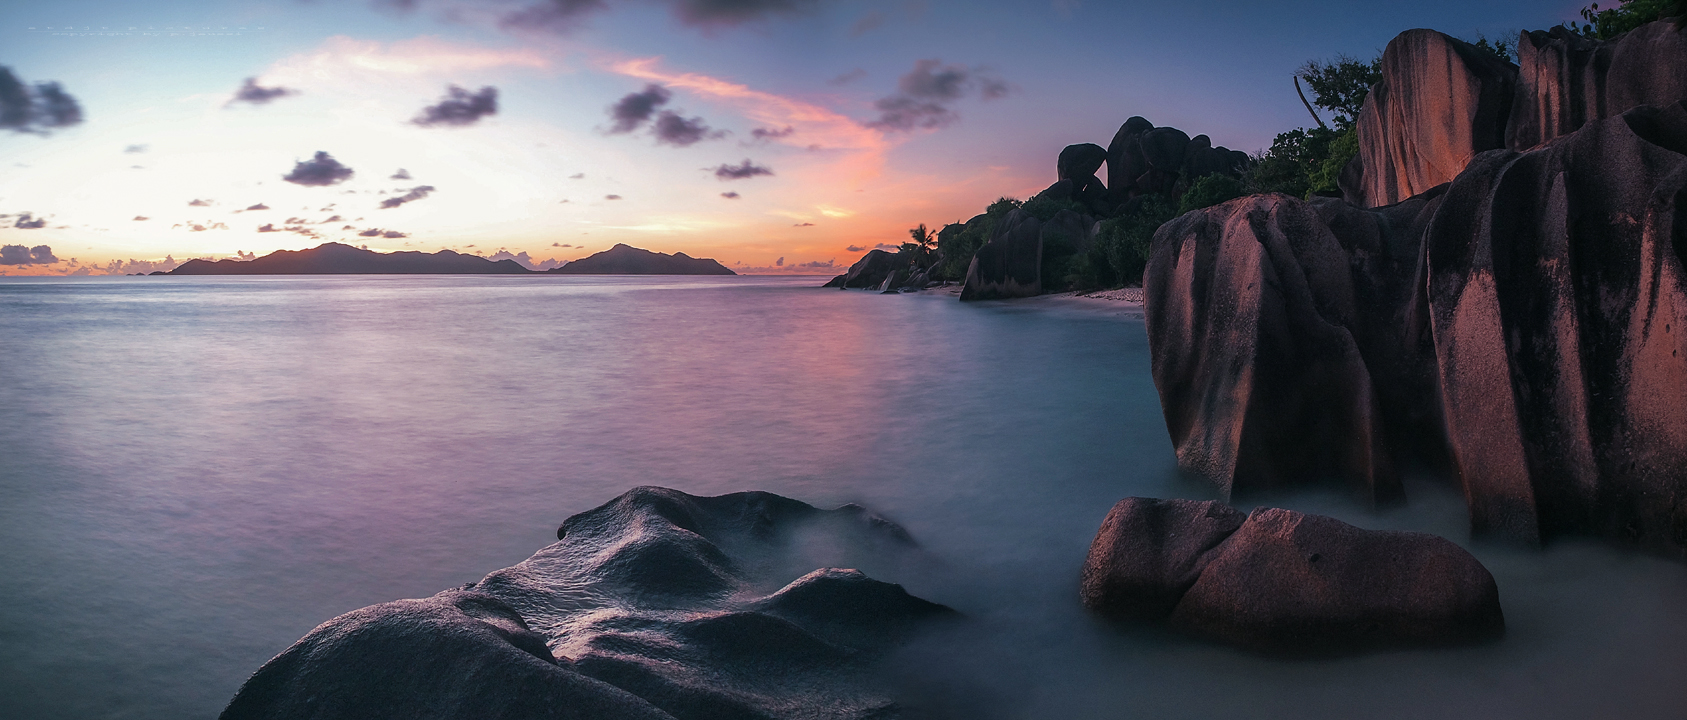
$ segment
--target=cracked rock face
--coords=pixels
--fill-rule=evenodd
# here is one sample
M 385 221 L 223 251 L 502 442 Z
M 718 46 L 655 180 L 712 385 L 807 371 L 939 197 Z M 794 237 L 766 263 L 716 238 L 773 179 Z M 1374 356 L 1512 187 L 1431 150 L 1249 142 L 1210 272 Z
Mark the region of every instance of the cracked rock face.
M 1264 652 L 1300 654 L 1479 642 L 1502 636 L 1505 627 L 1496 584 L 1487 570 L 1469 553 L 1441 537 L 1420 533 L 1364 530 L 1328 517 L 1264 507 L 1246 515 L 1219 502 L 1128 498 L 1115 505 L 1095 539 L 1083 569 L 1081 598 L 1089 609 L 1113 618 L 1166 623 L 1184 632 Z
M 222 718 L 482 718 L 893 718 L 898 707 L 867 676 L 870 663 L 923 624 L 953 616 L 954 612 L 851 569 L 822 567 L 771 589 L 768 582 L 804 559 L 803 542 L 883 553 L 911 552 L 913 543 L 900 527 L 853 505 L 829 511 L 760 491 L 701 498 L 665 488 L 640 487 L 596 509 L 572 517 L 558 530 L 559 540 L 522 563 L 493 573 L 477 583 L 421 600 L 400 600 L 354 611 L 323 624 L 255 673 L 224 711 Z

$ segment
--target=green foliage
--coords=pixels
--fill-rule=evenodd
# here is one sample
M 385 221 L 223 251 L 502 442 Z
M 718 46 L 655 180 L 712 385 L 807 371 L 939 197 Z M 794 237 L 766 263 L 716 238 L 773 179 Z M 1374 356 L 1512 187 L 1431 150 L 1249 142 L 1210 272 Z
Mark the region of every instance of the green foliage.
M 1380 55 L 1366 63 L 1345 55 L 1338 55 L 1333 61 L 1309 61 L 1298 71 L 1297 76 L 1305 81 L 1315 97 L 1312 103 L 1333 113 L 1331 120 L 1338 130 L 1345 130 L 1354 124 L 1370 88 L 1381 80 Z
M 1485 34 L 1478 32 L 1477 40 L 1471 43 L 1475 48 L 1491 56 L 1496 59 L 1515 64 L 1518 60 L 1516 41 L 1503 39 L 1491 40 Z
M 1042 263 L 1040 269 L 1044 292 L 1059 292 L 1069 289 L 1074 283 L 1071 266 L 1078 249 L 1077 241 L 1061 232 L 1046 230 L 1041 234 L 1042 246 Z
M 900 253 L 907 256 L 910 260 L 910 264 L 924 266 L 933 250 L 937 245 L 937 236 L 930 232 L 922 222 L 915 228 L 908 230 L 913 241 L 902 244 L 899 248 Z
M 1331 145 L 1346 132 L 1355 132 L 1355 153 L 1357 148 L 1355 131 L 1351 128 L 1342 132 L 1321 128 L 1300 128 L 1277 135 L 1271 148 L 1256 158 L 1254 166 L 1245 179 L 1245 186 L 1250 193 L 1278 192 L 1298 197 L 1306 197 L 1315 192 L 1313 174 L 1321 172 L 1332 157 Z M 1339 177 L 1339 166 L 1335 172 Z
M 938 233 L 937 246 L 944 262 L 936 269 L 936 276 L 951 280 L 963 280 L 968 267 L 977 251 L 990 237 L 997 223 L 1008 214 L 1022 205 L 1021 201 L 1012 198 L 1002 197 L 988 206 L 983 217 L 966 225 L 952 224 Z
M 1586 23 L 1567 22 L 1564 26 L 1572 31 L 1594 39 L 1608 40 L 1648 23 L 1667 17 L 1676 17 L 1679 24 L 1687 15 L 1687 0 L 1621 0 L 1618 6 L 1601 9 L 1597 2 L 1583 8 L 1579 13 Z
M 1140 283 L 1149 253 L 1154 232 L 1162 225 L 1177 215 L 1175 208 L 1166 200 L 1156 195 L 1147 195 L 1139 198 L 1120 216 L 1102 221 L 1094 243 L 1088 252 L 1074 256 L 1069 261 L 1068 282 L 1073 288 L 1090 289 Z
M 1181 197 L 1177 211 L 1181 214 L 1219 204 L 1243 195 L 1245 190 L 1241 181 L 1224 174 L 1214 173 L 1200 177 L 1190 184 L 1189 188 Z
M 1088 213 L 1088 209 L 1082 204 L 1070 198 L 1058 199 L 1049 198 L 1040 193 L 1024 203 L 1021 208 L 1041 222 L 1047 222 L 1062 210 L 1070 210 L 1082 214 Z
M 1308 194 L 1333 193 L 1340 193 L 1339 178 L 1346 165 L 1360 152 L 1356 126 L 1349 129 L 1332 140 L 1327 147 L 1326 156 L 1322 162 L 1311 168 L 1308 176 L 1309 186 Z

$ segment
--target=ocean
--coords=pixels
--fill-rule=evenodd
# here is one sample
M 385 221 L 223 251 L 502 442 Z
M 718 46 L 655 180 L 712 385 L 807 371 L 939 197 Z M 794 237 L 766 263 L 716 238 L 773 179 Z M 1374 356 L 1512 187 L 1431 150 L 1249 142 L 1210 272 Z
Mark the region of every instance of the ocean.
M 1331 514 L 1362 527 L 1432 531 L 1471 549 L 1497 577 L 1509 633 L 1494 645 L 1287 661 L 1096 620 L 1078 604 L 1078 569 L 1110 505 L 1126 496 L 1213 498 L 1210 488 L 1178 473 L 1154 388 L 1141 318 L 1114 309 L 1055 299 L 961 305 L 948 294 L 893 295 L 818 289 L 823 277 L 708 277 L 315 276 L 311 277 L 0 278 L 0 718 L 213 718 L 253 670 L 327 618 L 370 604 L 432 594 L 518 562 L 554 540 L 559 522 L 642 484 L 706 495 L 764 489 L 827 508 L 854 501 L 904 525 L 933 561 L 918 572 L 863 568 L 968 616 L 958 628 L 918 639 L 894 661 L 926 669 L 904 692 L 910 705 L 953 718 L 1687 718 L 1687 565 L 1588 541 L 1558 541 L 1541 550 L 1470 541 L 1459 492 L 1433 477 L 1410 477 L 1408 506 L 1373 512 L 1317 491 L 1236 501 Z

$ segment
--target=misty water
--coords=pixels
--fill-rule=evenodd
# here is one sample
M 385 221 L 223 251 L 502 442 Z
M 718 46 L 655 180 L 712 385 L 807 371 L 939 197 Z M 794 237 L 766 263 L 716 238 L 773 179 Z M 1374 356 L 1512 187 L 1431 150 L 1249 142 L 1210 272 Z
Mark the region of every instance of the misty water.
M 1590 541 L 1557 542 L 1543 551 L 1471 542 L 1459 494 L 1432 478 L 1411 479 L 1409 506 L 1370 513 L 1336 494 L 1237 499 L 1330 514 L 1364 527 L 1434 531 L 1472 550 L 1496 575 L 1507 620 L 1506 639 L 1491 645 L 1288 662 L 1094 619 L 1077 602 L 1077 574 L 1092 537 L 1111 504 L 1128 495 L 1209 499 L 1210 489 L 1178 474 L 1151 379 L 1143 321 L 1127 313 L 1051 300 L 963 305 L 947 295 L 891 296 L 817 289 L 819 278 L 281 277 L 0 279 L 0 718 L 212 718 L 256 667 L 326 619 L 364 605 L 432 594 L 517 562 L 554 540 L 558 523 L 640 484 L 708 495 L 760 488 L 826 507 L 854 501 L 904 525 L 922 545 L 920 564 L 861 562 L 865 571 L 966 613 L 965 623 L 918 639 L 886 664 L 907 706 L 947 717 L 1248 718 L 1687 718 L 1687 566 Z

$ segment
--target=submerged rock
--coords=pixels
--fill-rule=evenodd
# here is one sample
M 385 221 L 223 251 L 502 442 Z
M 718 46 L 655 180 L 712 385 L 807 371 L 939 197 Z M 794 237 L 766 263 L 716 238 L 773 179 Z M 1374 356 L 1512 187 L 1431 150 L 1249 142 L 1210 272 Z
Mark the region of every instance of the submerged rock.
M 854 505 L 829 511 L 760 491 L 704 498 L 662 488 L 645 487 L 567 520 L 558 530 L 559 541 L 518 565 L 494 572 L 468 588 L 365 608 L 331 620 L 261 668 L 229 704 L 223 718 L 633 718 L 895 718 L 898 708 L 868 677 L 869 663 L 926 622 L 954 615 L 953 611 L 854 570 L 820 567 L 771 592 L 764 580 L 801 561 L 794 540 L 800 533 L 825 533 L 825 545 L 878 554 L 909 551 L 913 543 L 901 528 Z
M 1266 652 L 1335 652 L 1403 646 L 1440 645 L 1490 640 L 1503 634 L 1504 622 L 1497 587 L 1490 573 L 1469 553 L 1441 537 L 1419 533 L 1364 530 L 1327 517 L 1274 508 L 1259 508 L 1246 516 L 1217 502 L 1128 498 L 1114 505 L 1095 540 L 1083 570 L 1082 600 L 1089 609 L 1113 618 L 1164 622 L 1189 633 Z

